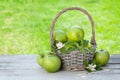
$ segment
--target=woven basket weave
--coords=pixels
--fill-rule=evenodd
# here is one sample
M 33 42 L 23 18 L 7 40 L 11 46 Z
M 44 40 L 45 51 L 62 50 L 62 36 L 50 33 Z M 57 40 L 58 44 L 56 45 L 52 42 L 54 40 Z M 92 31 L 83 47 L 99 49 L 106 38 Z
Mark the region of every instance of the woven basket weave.
M 62 62 L 62 69 L 68 71 L 75 71 L 84 70 L 84 66 L 83 61 L 86 60 L 88 62 L 92 60 L 94 55 L 94 54 L 89 51 L 85 49 L 85 54 L 83 54 L 79 51 L 70 51 L 70 52 L 66 54 L 62 54 L 58 52 L 56 52 L 56 55 L 60 57 Z M 54 43 L 53 32 L 54 26 L 56 22 L 60 15 L 62 15 L 64 12 L 72 10 L 77 10 L 82 12 L 87 15 L 89 19 L 91 24 L 92 32 L 91 42 L 93 50 L 96 50 L 96 43 L 95 36 L 94 23 L 92 18 L 90 14 L 85 10 L 81 8 L 77 7 L 71 7 L 69 8 L 63 9 L 63 10 L 59 12 L 53 20 L 50 29 L 51 27 L 50 32 L 50 37 L 51 47 Z M 52 48 L 51 49 L 52 51 Z

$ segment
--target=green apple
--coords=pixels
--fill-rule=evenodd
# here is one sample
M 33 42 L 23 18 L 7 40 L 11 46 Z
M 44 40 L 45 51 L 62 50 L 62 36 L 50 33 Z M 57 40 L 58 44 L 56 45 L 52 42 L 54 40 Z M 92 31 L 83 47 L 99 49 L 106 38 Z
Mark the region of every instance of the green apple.
M 36 60 L 37 60 L 37 64 L 39 64 L 42 68 L 43 66 L 43 58 L 48 55 L 50 55 L 50 54 L 47 50 L 46 52 L 38 54 Z
M 102 66 L 104 66 L 108 63 L 110 56 L 108 51 L 104 50 L 98 50 L 100 51 L 96 51 L 95 54 L 94 58 L 95 58 L 96 63 Z
M 43 61 L 43 66 L 46 71 L 52 73 L 56 72 L 60 69 L 61 65 L 61 61 L 59 57 L 55 55 L 46 55 L 48 56 L 44 56 Z
M 44 66 L 42 65 L 43 55 L 42 54 L 38 54 L 36 60 L 37 60 L 37 64 L 38 64 L 42 67 Z
M 54 37 L 55 41 L 60 42 L 66 42 L 67 40 L 67 38 L 66 33 L 62 30 L 55 30 L 54 33 Z
M 84 30 L 82 28 L 78 27 L 74 27 L 70 28 L 67 32 L 67 36 L 69 41 L 76 42 L 80 42 L 78 41 L 83 40 L 84 36 Z

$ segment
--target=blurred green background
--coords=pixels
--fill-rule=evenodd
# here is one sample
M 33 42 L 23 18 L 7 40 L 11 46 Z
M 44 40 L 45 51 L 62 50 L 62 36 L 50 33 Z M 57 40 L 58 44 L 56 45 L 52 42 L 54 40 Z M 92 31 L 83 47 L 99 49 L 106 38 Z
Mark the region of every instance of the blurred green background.
M 120 32 L 120 1 L 118 0 L 0 0 L 0 54 L 34 54 L 41 53 L 45 51 L 50 50 L 50 35 L 49 37 L 50 27 L 51 23 L 56 14 L 61 10 L 68 7 L 80 7 L 86 9 L 92 16 L 95 23 L 96 37 L 97 44 L 98 48 L 96 49 L 103 49 L 107 50 L 112 54 L 119 54 L 120 52 L 120 36 L 119 38 Z M 55 29 L 59 29 L 68 30 L 66 29 L 72 26 L 77 25 L 78 25 L 84 28 L 85 32 L 85 39 L 86 39 L 90 40 L 91 36 L 91 30 L 90 23 L 86 15 L 83 14 L 78 11 L 71 11 L 64 13 L 58 20 L 55 26 Z

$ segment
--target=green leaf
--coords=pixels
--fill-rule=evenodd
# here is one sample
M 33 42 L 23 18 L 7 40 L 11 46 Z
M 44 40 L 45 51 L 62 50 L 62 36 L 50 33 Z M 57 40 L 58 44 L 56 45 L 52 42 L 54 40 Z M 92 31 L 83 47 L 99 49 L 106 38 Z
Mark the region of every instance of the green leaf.
M 101 65 L 98 64 L 94 58 L 91 63 L 95 64 L 96 66 L 96 68 L 94 68 L 98 71 L 103 69 L 102 68 Z
M 88 40 L 83 40 L 83 47 L 87 47 L 89 42 Z
M 89 63 L 96 64 L 96 60 L 94 59 Z
M 81 45 L 80 50 L 83 54 L 85 54 L 85 50 Z
M 97 65 L 95 69 L 98 71 L 101 70 L 103 70 L 101 66 Z
M 93 71 L 87 68 L 85 68 L 88 72 L 92 72 Z
M 57 50 L 56 46 L 52 45 L 51 44 L 52 52 L 56 53 L 54 52 L 57 52 Z
M 76 42 L 74 42 L 74 45 L 79 49 L 80 49 L 80 45 Z
M 89 63 L 85 60 L 84 59 L 83 64 L 86 66 L 84 67 L 88 67 Z

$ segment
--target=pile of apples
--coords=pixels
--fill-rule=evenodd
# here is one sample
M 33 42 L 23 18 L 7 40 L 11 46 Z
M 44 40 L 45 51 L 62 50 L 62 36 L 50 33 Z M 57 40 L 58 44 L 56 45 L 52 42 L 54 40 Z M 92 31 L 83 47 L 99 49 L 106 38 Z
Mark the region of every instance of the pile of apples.
M 44 54 L 39 54 L 37 57 L 37 62 L 39 65 L 40 66 L 46 70 L 47 72 L 52 73 L 56 72 L 60 69 L 61 65 L 61 61 L 59 57 L 51 53 L 42 53 Z
M 84 40 L 84 30 L 79 26 L 74 26 L 68 29 L 67 30 L 66 32 L 62 30 L 55 30 L 54 33 L 54 41 L 53 48 L 55 51 L 54 52 L 58 51 L 58 49 L 61 53 L 62 54 L 66 54 L 70 52 L 70 51 L 79 50 L 81 49 L 79 48 L 84 49 L 83 47 L 87 47 L 86 48 L 88 47 L 88 43 L 90 48 L 90 46 L 93 47 L 89 44 L 89 41 L 88 40 Z
M 66 31 L 68 32 L 64 32 L 63 30 L 58 30 L 54 31 L 54 38 L 56 42 L 60 42 L 64 43 L 68 41 L 73 42 L 78 42 L 84 39 L 84 31 L 81 27 L 77 26 L 74 26 L 70 28 Z

